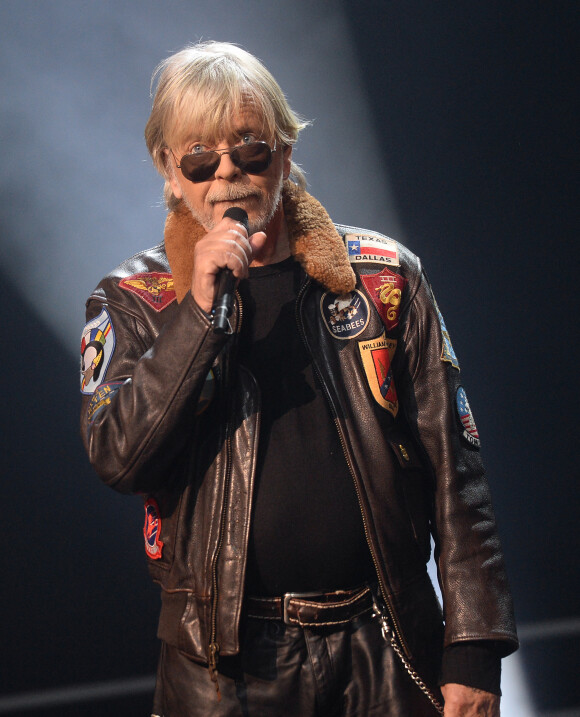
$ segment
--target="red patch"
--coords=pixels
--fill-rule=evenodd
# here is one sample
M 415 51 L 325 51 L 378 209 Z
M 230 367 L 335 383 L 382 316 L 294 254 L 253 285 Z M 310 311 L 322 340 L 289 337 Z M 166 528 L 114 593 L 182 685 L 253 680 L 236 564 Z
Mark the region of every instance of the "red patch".
M 387 330 L 393 330 L 398 324 L 402 292 L 407 283 L 406 279 L 385 267 L 380 273 L 374 274 L 360 275 L 366 290 L 377 309 Z
M 150 498 L 145 503 L 145 519 L 143 532 L 145 540 L 145 550 L 148 556 L 152 559 L 158 559 L 162 557 L 162 553 L 163 543 L 160 539 L 162 521 L 160 517 L 158 504 L 154 499 Z
M 172 303 L 176 298 L 176 294 L 172 274 L 168 273 L 150 272 L 152 273 L 140 273 L 127 277 L 119 282 L 120 287 L 135 294 L 157 311 L 160 312 Z
M 391 365 L 397 346 L 397 339 L 387 338 L 384 331 L 378 338 L 357 342 L 369 387 L 376 402 L 396 417 L 398 410 L 398 403 Z

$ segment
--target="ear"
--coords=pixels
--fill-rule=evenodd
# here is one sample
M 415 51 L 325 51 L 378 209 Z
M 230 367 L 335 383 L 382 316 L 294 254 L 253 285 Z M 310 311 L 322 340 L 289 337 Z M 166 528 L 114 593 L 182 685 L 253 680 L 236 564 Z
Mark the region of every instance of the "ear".
M 290 174 L 291 168 L 291 162 L 292 148 L 291 144 L 284 147 L 283 154 L 283 179 L 287 180 Z
M 178 199 L 182 199 L 183 194 L 181 186 L 177 178 L 177 173 L 172 154 L 169 149 L 165 148 L 163 151 L 164 155 L 164 162 L 167 180 L 171 187 L 174 196 Z

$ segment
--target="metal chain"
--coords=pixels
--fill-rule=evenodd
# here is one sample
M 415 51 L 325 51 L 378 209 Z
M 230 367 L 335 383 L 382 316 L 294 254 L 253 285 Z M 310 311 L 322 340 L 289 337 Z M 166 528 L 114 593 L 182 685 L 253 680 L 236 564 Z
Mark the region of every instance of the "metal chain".
M 444 708 L 432 692 L 412 666 L 405 656 L 397 641 L 396 636 L 386 616 L 379 607 L 376 600 L 373 595 L 373 617 L 378 617 L 381 626 L 381 630 L 383 637 L 391 646 L 403 665 L 406 671 L 410 676 L 418 687 L 426 696 L 440 715 L 444 715 Z

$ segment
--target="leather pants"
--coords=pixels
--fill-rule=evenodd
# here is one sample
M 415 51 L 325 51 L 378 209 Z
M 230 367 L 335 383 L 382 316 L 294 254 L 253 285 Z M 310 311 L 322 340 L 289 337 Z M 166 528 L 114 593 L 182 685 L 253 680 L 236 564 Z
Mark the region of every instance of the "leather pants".
M 246 618 L 242 627 L 243 640 L 240 656 L 219 659 L 218 678 L 221 697 L 219 702 L 215 686 L 206 667 L 192 661 L 170 645 L 163 643 L 159 665 L 153 714 L 165 717 L 376 717 L 432 717 L 438 713 L 406 672 L 392 648 L 383 638 L 378 620 L 368 613 L 347 624 L 332 628 L 306 628 L 287 625 L 280 621 Z

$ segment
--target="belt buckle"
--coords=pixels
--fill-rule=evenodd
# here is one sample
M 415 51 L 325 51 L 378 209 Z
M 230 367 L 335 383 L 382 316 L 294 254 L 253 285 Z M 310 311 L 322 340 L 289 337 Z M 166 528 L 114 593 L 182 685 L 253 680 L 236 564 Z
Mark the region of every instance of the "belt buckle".
M 286 625 L 296 624 L 291 622 L 288 613 L 288 609 L 290 601 L 291 600 L 299 595 L 299 593 L 285 593 L 283 596 L 283 613 L 282 617 L 283 621 Z
M 320 598 L 320 592 L 290 592 L 283 594 L 282 599 L 283 614 L 282 616 L 283 622 L 288 625 L 301 625 L 299 620 L 290 621 L 288 613 L 289 604 L 291 600 L 296 598 L 301 599 L 315 598 L 316 597 Z

